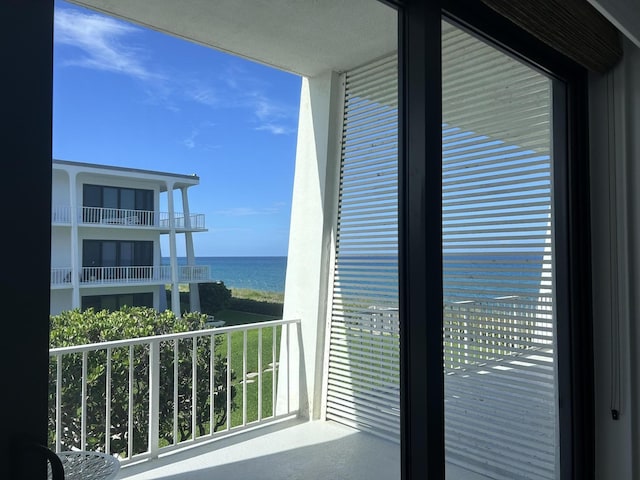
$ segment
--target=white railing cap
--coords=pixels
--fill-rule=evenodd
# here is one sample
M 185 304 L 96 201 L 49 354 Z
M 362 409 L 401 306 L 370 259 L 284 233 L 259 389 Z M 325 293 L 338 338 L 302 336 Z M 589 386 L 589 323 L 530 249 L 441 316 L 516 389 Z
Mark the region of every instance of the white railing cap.
M 214 327 L 206 329 L 162 335 L 141 337 L 112 341 L 100 342 L 74 346 L 53 348 L 49 350 L 50 356 L 54 355 L 85 352 L 86 351 L 101 350 L 126 346 L 179 339 L 222 334 L 238 331 L 251 330 L 258 328 L 263 328 L 283 325 L 300 323 L 300 319 L 286 320 L 276 320 L 238 325 L 226 327 Z

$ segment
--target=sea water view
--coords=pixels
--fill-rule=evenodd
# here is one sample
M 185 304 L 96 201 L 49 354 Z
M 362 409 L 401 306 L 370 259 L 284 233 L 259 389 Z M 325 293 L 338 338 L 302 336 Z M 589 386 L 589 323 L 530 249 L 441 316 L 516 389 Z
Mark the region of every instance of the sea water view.
M 284 293 L 287 260 L 287 256 L 260 256 L 224 257 L 196 256 L 195 261 L 197 265 L 210 266 L 211 281 L 222 281 L 229 288 L 237 288 Z M 178 257 L 178 264 L 184 266 L 187 262 L 186 257 Z M 169 265 L 169 257 L 163 257 L 162 264 Z
M 534 254 L 524 255 L 520 254 L 506 255 L 490 254 L 482 256 L 466 254 L 450 254 L 443 257 L 443 268 L 445 288 L 445 301 L 462 301 L 472 299 L 489 299 L 500 294 L 509 295 L 517 294 L 524 295 L 534 295 L 539 292 L 543 265 L 543 256 Z M 229 288 L 247 289 L 260 291 L 284 293 L 287 261 L 287 256 L 250 256 L 232 257 L 196 256 L 195 264 L 210 266 L 211 281 L 222 281 Z M 458 293 L 448 291 L 448 286 L 459 277 L 466 277 L 468 284 L 463 286 L 458 285 Z M 371 265 L 377 265 L 379 261 L 392 259 L 397 261 L 396 257 L 381 256 L 377 258 L 364 256 Z M 478 265 L 493 265 L 495 269 L 484 272 L 484 278 L 478 278 Z M 397 289 L 397 276 L 391 276 L 386 279 Z M 178 265 L 187 265 L 186 257 L 178 257 Z M 168 265 L 170 260 L 164 256 L 161 263 Z

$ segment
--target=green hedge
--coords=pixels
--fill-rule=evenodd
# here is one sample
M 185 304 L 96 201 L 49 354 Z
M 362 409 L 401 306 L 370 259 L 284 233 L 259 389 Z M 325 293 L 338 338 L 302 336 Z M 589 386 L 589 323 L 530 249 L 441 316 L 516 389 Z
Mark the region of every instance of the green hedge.
M 260 314 L 278 318 L 282 318 L 283 308 L 283 304 L 278 302 L 271 302 L 233 296 L 233 292 L 225 286 L 224 282 L 218 282 L 202 283 L 198 285 L 200 298 L 201 312 L 208 315 L 215 315 L 222 310 L 231 310 L 243 312 Z M 181 291 L 180 296 L 181 312 L 187 312 L 190 308 L 189 297 L 190 293 Z M 167 288 L 167 304 L 171 306 L 171 290 Z
M 162 342 L 160 349 L 161 384 L 160 389 L 160 443 L 165 444 L 182 441 L 206 434 L 211 427 L 215 431 L 226 424 L 228 414 L 226 396 L 227 358 L 223 335 L 216 335 L 214 342 L 215 384 L 220 386 L 214 393 L 215 425 L 209 425 L 209 404 L 211 398 L 205 381 L 196 388 L 198 411 L 196 421 L 196 431 L 192 431 L 191 406 L 193 400 L 191 339 L 180 341 L 178 353 L 178 438 L 173 438 L 173 391 L 174 351 L 172 342 Z M 104 451 L 105 440 L 106 378 L 107 351 L 101 350 L 87 354 L 86 378 L 87 400 L 87 445 L 80 445 L 80 433 L 83 420 L 80 402 L 82 392 L 83 354 L 66 354 L 60 366 L 54 357 L 49 361 L 49 445 L 53 447 L 56 415 L 56 380 L 58 368 L 62 369 L 61 406 L 61 442 L 64 449 L 78 448 Z M 192 313 L 177 319 L 171 311 L 160 312 L 144 307 L 126 307 L 116 312 L 87 310 L 82 312 L 78 310 L 64 312 L 50 318 L 50 342 L 52 348 L 198 330 L 205 328 L 206 315 Z M 125 456 L 130 440 L 133 445 L 133 453 L 146 452 L 148 431 L 149 350 L 148 345 L 134 347 L 133 364 L 131 366 L 128 347 L 114 348 L 111 352 L 111 415 L 110 436 L 112 452 Z M 202 380 L 210 377 L 211 338 L 202 338 L 197 341 L 197 376 Z M 129 386 L 128 379 L 130 367 L 134 375 L 133 412 L 128 411 Z M 232 380 L 231 393 L 231 412 L 236 408 L 236 375 L 233 369 L 230 374 Z M 128 439 L 129 417 L 133 420 L 133 439 Z

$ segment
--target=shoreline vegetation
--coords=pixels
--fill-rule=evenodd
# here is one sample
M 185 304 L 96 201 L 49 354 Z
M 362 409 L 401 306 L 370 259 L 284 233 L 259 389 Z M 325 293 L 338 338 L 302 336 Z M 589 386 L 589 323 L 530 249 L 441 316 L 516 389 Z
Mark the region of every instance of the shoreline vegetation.
M 232 297 L 246 299 L 263 302 L 278 303 L 284 304 L 284 292 L 273 292 L 257 290 L 242 288 L 230 288 L 232 293 Z
M 214 316 L 215 320 L 223 320 L 227 326 L 280 319 L 282 318 L 282 313 L 284 301 L 284 293 L 243 288 L 239 288 L 225 287 L 230 298 L 225 303 L 224 307 L 215 312 L 203 312 Z M 189 284 L 181 284 L 179 287 L 181 298 L 182 310 L 187 312 L 189 305 Z M 166 285 L 167 291 L 170 297 L 170 285 Z M 202 292 L 200 296 L 201 303 L 203 301 Z

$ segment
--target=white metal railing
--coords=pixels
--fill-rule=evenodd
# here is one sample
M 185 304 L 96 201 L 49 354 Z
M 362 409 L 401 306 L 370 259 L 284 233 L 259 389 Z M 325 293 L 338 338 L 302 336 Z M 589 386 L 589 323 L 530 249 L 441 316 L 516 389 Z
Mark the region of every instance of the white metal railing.
M 175 229 L 205 230 L 205 214 L 191 214 L 187 216 L 181 212 L 174 212 L 173 217 L 167 212 L 159 212 L 143 210 L 96 207 L 89 207 L 85 206 L 76 208 L 76 217 L 79 224 L 95 224 L 121 226 L 165 228 L 171 228 L 172 224 Z M 73 213 L 72 207 L 64 205 L 52 206 L 52 224 L 71 225 Z
M 51 269 L 51 275 L 50 273 L 51 281 L 51 285 L 71 285 L 72 281 L 72 269 L 68 267 L 56 267 Z
M 71 224 L 72 210 L 70 206 L 52 206 L 52 224 Z
M 553 326 L 548 312 L 553 300 L 549 297 L 508 296 L 479 300 L 455 301 L 445 301 L 443 307 L 443 332 L 445 369 L 455 369 L 484 364 L 489 361 L 526 353 L 534 349 L 548 348 L 552 344 Z
M 172 281 L 170 264 L 160 266 L 129 266 L 107 267 L 82 267 L 78 275 L 80 283 L 84 285 L 93 284 L 107 284 L 156 283 L 161 282 L 168 283 Z M 180 265 L 177 271 L 177 280 L 181 283 L 205 282 L 211 281 L 210 266 L 206 265 Z M 51 286 L 71 286 L 73 275 L 71 267 L 56 267 L 51 269 Z
M 49 425 L 49 444 L 57 452 L 76 448 L 101 451 L 116 455 L 124 462 L 155 457 L 164 452 L 208 440 L 215 436 L 272 422 L 299 413 L 290 409 L 292 390 L 288 380 L 303 358 L 294 358 L 293 342 L 299 342 L 299 336 L 290 335 L 290 327 L 301 324 L 299 320 L 278 320 L 265 322 L 53 349 L 50 350 Z M 286 372 L 285 391 L 277 391 L 279 372 Z M 280 357 L 280 335 L 286 335 L 284 356 Z M 279 365 L 279 358 L 283 358 L 287 365 Z
M 179 229 L 185 229 L 200 230 L 205 229 L 205 218 L 204 214 L 191 214 L 187 216 L 180 212 L 175 212 L 173 218 L 174 228 Z M 159 226 L 166 228 L 171 228 L 171 218 L 168 213 L 159 213 Z
M 86 223 L 93 224 L 97 223 L 115 225 L 146 226 L 153 226 L 157 225 L 156 220 L 158 213 L 151 211 L 128 209 L 109 208 L 97 207 L 89 207 L 85 206 L 80 208 L 81 214 L 79 220 L 80 223 Z
M 171 266 L 115 266 L 113 267 L 82 267 L 80 277 L 80 281 L 84 284 L 88 283 L 95 284 L 116 283 L 120 284 L 127 283 L 170 282 L 171 280 Z
M 189 282 L 206 281 L 211 281 L 210 270 L 210 266 L 206 265 L 187 265 L 185 266 L 178 266 L 178 277 L 179 281 L 185 283 Z
M 109 283 L 116 283 L 120 284 L 125 283 L 172 282 L 171 266 L 167 265 L 160 266 L 129 266 L 107 267 L 83 267 L 80 277 L 82 283 L 102 284 Z M 202 265 L 195 265 L 191 266 L 178 266 L 178 282 L 184 283 L 210 280 L 210 266 Z

